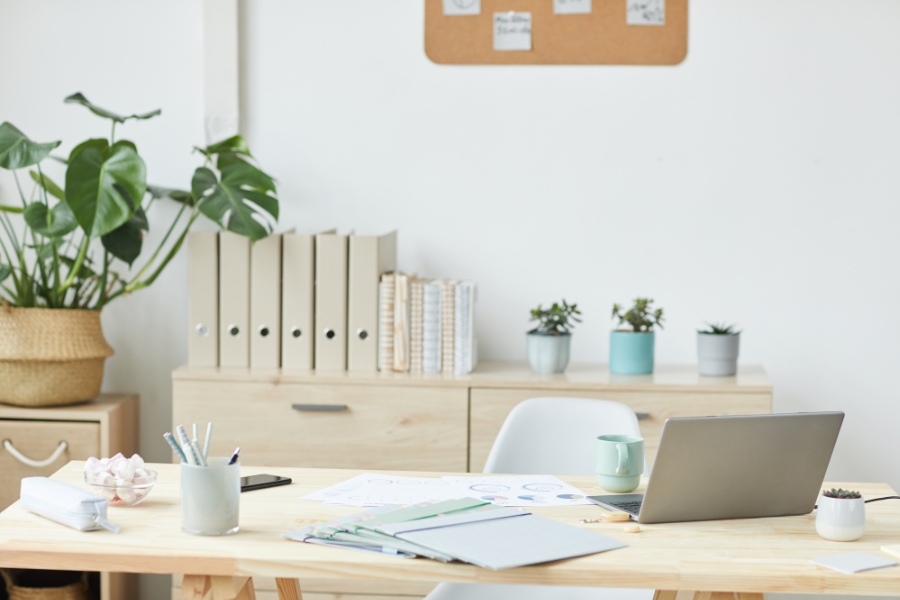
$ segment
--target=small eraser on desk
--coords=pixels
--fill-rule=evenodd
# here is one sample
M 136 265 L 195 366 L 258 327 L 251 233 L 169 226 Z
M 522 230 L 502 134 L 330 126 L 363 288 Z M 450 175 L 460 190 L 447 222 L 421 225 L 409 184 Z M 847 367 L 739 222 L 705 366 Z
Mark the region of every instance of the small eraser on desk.
M 816 558 L 811 560 L 814 563 L 847 574 L 851 574 L 863 571 L 883 568 L 895 566 L 898 564 L 896 560 L 863 552 L 853 552 Z

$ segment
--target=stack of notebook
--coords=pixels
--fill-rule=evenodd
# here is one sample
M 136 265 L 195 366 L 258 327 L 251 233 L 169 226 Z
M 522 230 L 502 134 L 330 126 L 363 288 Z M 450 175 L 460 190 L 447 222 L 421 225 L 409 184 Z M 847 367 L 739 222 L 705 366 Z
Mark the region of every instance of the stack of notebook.
M 443 562 L 460 561 L 495 570 L 535 564 L 601 552 L 627 546 L 611 538 L 591 531 L 533 515 L 521 509 L 498 506 L 474 498 L 462 498 L 431 504 L 422 504 L 405 507 L 388 506 L 372 509 L 325 523 L 287 532 L 284 537 L 297 541 L 406 557 L 422 556 Z
M 381 325 L 379 356 L 379 369 L 386 371 L 409 371 L 415 373 L 446 373 L 465 374 L 473 371 L 477 363 L 477 341 L 474 336 L 474 306 L 476 299 L 476 286 L 471 282 L 451 280 L 425 280 L 401 273 L 389 273 L 381 276 L 379 291 L 379 321 Z

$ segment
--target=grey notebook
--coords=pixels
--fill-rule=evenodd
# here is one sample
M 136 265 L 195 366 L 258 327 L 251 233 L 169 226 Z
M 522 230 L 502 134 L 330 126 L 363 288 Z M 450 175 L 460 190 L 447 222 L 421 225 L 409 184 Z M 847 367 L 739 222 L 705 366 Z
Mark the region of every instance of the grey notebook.
M 597 553 L 627 546 L 622 543 L 601 534 L 530 514 L 437 528 L 397 533 L 397 537 L 454 557 L 462 561 L 495 570 L 511 568 Z

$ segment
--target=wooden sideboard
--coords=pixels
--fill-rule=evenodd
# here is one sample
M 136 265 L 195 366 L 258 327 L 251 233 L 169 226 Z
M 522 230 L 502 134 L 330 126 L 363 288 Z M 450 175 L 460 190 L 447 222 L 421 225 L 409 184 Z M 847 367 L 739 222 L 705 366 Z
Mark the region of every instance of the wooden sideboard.
M 26 408 L 0 404 L 0 442 L 8 441 L 14 451 L 33 461 L 47 462 L 64 441 L 65 446 L 56 459 L 40 467 L 25 464 L 4 446 L 0 446 L 0 511 L 18 499 L 21 479 L 30 476 L 49 476 L 72 460 L 86 460 L 89 456 L 108 457 L 120 452 L 129 457 L 139 450 L 139 398 L 133 394 L 104 394 L 86 403 L 70 406 L 39 408 Z M 100 600 L 127 600 L 137 597 L 137 576 L 129 574 L 100 573 Z
M 754 414 L 772 412 L 772 385 L 760 366 L 742 366 L 734 377 L 702 377 L 693 365 L 660 365 L 652 376 L 623 376 L 610 374 L 605 364 L 572 363 L 564 374 L 534 374 L 525 362 L 484 361 L 469 375 L 292 371 L 183 367 L 173 372 L 173 424 L 216 422 L 211 452 L 227 455 L 240 445 L 243 463 L 278 466 L 402 470 L 481 471 L 500 426 L 514 406 L 525 399 L 543 396 L 564 396 L 613 400 L 627 404 L 637 412 L 646 444 L 648 462 L 652 465 L 665 419 L 675 416 Z

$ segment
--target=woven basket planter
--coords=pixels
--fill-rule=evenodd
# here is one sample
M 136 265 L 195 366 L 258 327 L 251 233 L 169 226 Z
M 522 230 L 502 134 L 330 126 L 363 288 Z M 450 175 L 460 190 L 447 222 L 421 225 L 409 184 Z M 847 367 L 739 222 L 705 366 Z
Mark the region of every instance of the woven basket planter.
M 87 401 L 98 395 L 101 387 L 105 359 L 113 354 L 103 335 L 99 311 L 74 309 L 19 308 L 2 305 L 0 309 L 0 402 L 13 405 L 35 407 L 64 405 Z

